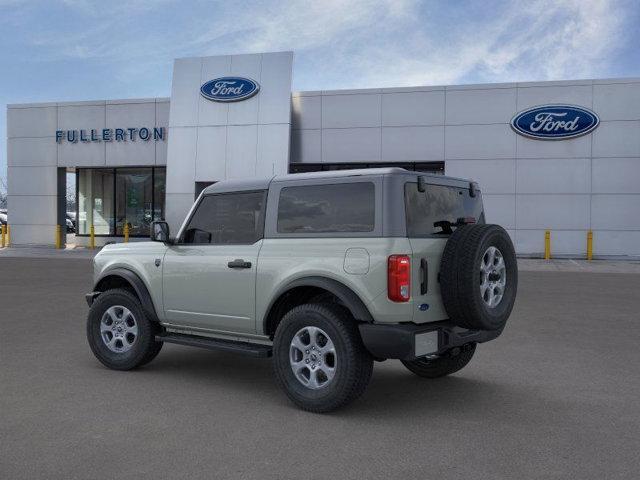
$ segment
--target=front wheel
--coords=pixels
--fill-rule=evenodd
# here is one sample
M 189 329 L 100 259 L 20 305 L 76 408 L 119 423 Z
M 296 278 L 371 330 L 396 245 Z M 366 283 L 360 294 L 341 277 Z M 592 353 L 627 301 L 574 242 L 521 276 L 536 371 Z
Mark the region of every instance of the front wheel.
M 284 316 L 277 329 L 274 340 L 274 364 L 275 376 L 289 398 L 301 409 L 319 413 L 331 411 L 350 403 L 361 395 L 368 385 L 372 372 L 373 360 L 362 343 L 356 323 L 347 310 L 339 306 L 331 304 L 306 304 L 294 308 Z
M 160 351 L 162 344 L 154 339 L 159 327 L 147 317 L 139 300 L 129 291 L 122 289 L 113 289 L 100 294 L 91 306 L 87 320 L 87 337 L 91 350 L 99 361 L 109 368 L 117 370 L 129 370 L 150 362 Z
M 402 361 L 403 365 L 410 371 L 419 376 L 426 378 L 439 378 L 456 372 L 462 369 L 469 363 L 473 356 L 476 348 L 476 344 L 469 344 L 460 348 L 454 349 L 444 355 L 434 359 L 421 358 L 410 361 Z

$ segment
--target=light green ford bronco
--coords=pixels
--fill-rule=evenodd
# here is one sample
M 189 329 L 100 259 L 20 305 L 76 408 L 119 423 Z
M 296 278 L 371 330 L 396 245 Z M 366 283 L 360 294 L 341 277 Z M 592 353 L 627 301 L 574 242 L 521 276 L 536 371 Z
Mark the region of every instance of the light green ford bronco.
M 460 371 L 471 359 L 478 344 L 499 337 L 512 310 L 516 295 L 518 275 L 513 244 L 501 226 L 485 224 L 481 192 L 471 181 L 392 168 L 294 174 L 265 179 L 223 181 L 204 189 L 175 237 L 170 237 L 166 222 L 152 223 L 152 241 L 107 245 L 94 259 L 94 289 L 88 296 L 87 337 L 93 353 L 107 367 L 125 371 L 151 362 L 166 342 L 273 358 L 275 377 L 291 400 L 306 411 L 324 412 L 343 406 L 362 394 L 370 380 L 374 360 L 399 359 L 411 372 L 428 379 Z

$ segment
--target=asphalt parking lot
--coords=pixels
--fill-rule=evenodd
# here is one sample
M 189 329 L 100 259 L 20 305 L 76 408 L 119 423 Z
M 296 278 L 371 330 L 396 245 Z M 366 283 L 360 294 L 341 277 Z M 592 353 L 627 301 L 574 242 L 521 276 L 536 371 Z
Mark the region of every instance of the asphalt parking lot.
M 0 258 L 0 479 L 170 478 L 351 479 L 419 478 L 520 479 L 561 478 L 590 479 L 635 478 L 640 467 L 640 347 L 640 274 L 522 271 L 519 297 L 511 321 L 502 337 L 480 347 L 470 366 L 455 375 L 441 380 L 420 380 L 395 361 L 376 363 L 371 384 L 364 397 L 347 408 L 325 416 L 297 411 L 272 381 L 271 362 L 166 344 L 156 361 L 135 372 L 108 371 L 95 360 L 86 344 L 84 292 L 91 288 L 90 259 Z

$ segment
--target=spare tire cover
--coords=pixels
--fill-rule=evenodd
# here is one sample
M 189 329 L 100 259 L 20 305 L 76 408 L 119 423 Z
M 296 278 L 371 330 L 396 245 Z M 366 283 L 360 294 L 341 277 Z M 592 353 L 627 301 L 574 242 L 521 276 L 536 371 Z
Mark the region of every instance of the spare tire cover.
M 518 271 L 514 247 L 508 233 L 499 225 L 466 225 L 456 229 L 447 242 L 442 257 L 440 271 L 440 285 L 443 302 L 448 315 L 455 324 L 465 328 L 485 330 L 497 330 L 503 328 L 512 310 L 516 296 L 518 280 Z

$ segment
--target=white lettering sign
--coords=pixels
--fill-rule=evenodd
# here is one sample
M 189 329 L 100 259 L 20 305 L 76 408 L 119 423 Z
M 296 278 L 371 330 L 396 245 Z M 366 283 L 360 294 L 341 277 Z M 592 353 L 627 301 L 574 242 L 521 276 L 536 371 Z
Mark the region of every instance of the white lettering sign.
M 566 132 L 571 132 L 576 130 L 578 126 L 577 123 L 580 117 L 581 116 L 577 116 L 571 121 L 560 120 L 557 118 L 565 117 L 568 113 L 540 112 L 534 116 L 535 121 L 530 124 L 530 130 L 533 132 L 555 132 L 563 129 Z

